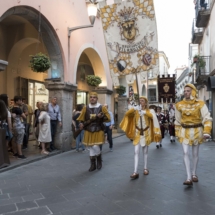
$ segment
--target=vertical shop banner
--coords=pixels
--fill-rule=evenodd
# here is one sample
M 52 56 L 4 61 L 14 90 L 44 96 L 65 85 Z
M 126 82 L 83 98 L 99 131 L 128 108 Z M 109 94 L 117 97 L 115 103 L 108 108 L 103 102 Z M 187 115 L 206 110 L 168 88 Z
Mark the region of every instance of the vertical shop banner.
M 162 103 L 162 102 L 167 103 L 171 103 L 169 102 L 175 103 L 175 76 L 174 74 L 171 78 L 169 74 L 168 77 L 161 76 L 163 77 L 158 76 L 158 84 L 159 102 Z
M 119 86 L 119 82 L 118 77 L 124 75 L 130 75 L 135 72 L 148 71 L 156 67 L 157 67 L 159 57 L 158 53 L 157 28 L 154 7 L 153 0 L 128 0 L 122 2 L 104 6 L 104 1 L 100 5 L 100 11 L 108 56 L 111 75 L 113 80 L 114 86 Z

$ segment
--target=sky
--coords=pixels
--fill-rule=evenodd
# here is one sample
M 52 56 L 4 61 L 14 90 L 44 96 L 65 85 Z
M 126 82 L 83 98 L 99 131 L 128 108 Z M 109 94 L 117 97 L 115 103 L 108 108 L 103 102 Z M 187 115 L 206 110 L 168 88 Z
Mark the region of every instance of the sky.
M 181 67 L 183 65 L 188 65 L 188 49 L 191 38 L 192 24 L 194 17 L 194 7 L 193 0 L 154 0 L 155 11 L 156 15 L 158 34 L 158 50 L 164 52 L 169 60 L 170 66 L 169 73 L 174 73 L 174 71 L 177 67 Z M 107 3 L 112 4 L 114 0 L 108 0 Z

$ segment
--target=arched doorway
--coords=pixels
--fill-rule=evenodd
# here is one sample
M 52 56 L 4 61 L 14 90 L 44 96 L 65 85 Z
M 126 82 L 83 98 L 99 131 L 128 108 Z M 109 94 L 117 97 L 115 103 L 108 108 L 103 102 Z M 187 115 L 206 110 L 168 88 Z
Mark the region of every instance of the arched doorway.
M 94 75 L 98 76 L 102 79 L 102 83 L 99 86 L 99 88 L 107 88 L 107 75 L 104 68 L 103 63 L 99 54 L 96 49 L 93 48 L 88 45 L 84 45 L 81 49 L 78 56 L 77 57 L 77 62 L 75 70 L 76 71 L 76 75 L 77 91 L 74 96 L 75 97 L 75 101 L 74 105 L 82 103 L 87 104 L 88 104 L 88 92 L 95 90 L 95 87 L 89 86 L 86 82 L 86 76 L 89 75 Z M 105 101 L 105 96 L 98 99 L 102 103 L 106 102 Z
M 4 74 L 0 74 L 2 82 L 4 79 L 4 89 L 7 89 L 7 92 L 11 98 L 16 94 L 19 94 L 26 97 L 26 95 L 22 95 L 22 91 L 23 92 L 29 91 L 28 96 L 30 93 L 28 80 L 37 81 L 41 83 L 48 79 L 57 78 L 62 81 L 64 80 L 64 69 L 63 58 L 59 41 L 54 29 L 44 15 L 35 9 L 31 7 L 27 6 L 18 6 L 8 9 L 0 18 L 0 32 L 2 36 L 0 38 L 0 43 L 3 41 L 7 41 L 7 42 L 0 51 L 0 55 L 9 62 L 6 72 Z M 29 67 L 29 55 L 33 55 L 38 52 L 43 52 L 49 56 L 52 64 L 52 68 L 47 73 L 43 74 L 39 74 L 31 71 Z M 38 41 L 38 35 L 39 17 L 41 20 L 41 30 L 42 40 Z M 16 77 L 21 77 L 22 81 L 18 82 Z
M 146 96 L 146 88 L 144 84 L 142 86 L 142 96 Z

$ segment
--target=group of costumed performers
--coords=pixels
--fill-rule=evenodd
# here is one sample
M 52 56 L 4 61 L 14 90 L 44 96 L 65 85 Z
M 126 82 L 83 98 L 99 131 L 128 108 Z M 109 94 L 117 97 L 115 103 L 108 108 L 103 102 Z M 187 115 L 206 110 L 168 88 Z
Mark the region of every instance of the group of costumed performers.
M 204 142 L 204 140 L 210 138 L 211 131 L 212 127 L 212 119 L 209 112 L 207 107 L 204 101 L 198 100 L 197 91 L 193 84 L 186 84 L 184 90 L 184 99 L 176 104 L 175 115 L 175 127 L 176 137 L 182 145 L 184 154 L 184 162 L 187 174 L 187 178 L 184 182 L 184 185 L 193 185 L 193 182 L 198 182 L 198 178 L 196 174 L 197 165 L 198 161 L 199 148 L 200 144 Z M 192 148 L 193 161 L 192 172 L 190 167 L 189 148 Z
M 170 104 L 169 111 L 169 112 L 166 110 L 164 110 L 164 113 L 161 112 L 162 108 L 158 106 L 156 109 L 156 113 L 159 123 L 161 131 L 162 137 L 162 139 L 163 139 L 165 135 L 165 131 L 169 132 L 170 137 L 170 141 L 171 143 L 175 142 L 175 127 L 174 123 L 175 119 L 175 110 L 173 104 Z M 158 144 L 157 142 L 156 146 L 159 150 L 159 147 L 162 147 L 162 140 Z
M 131 179 L 135 179 L 139 178 L 138 168 L 139 154 L 141 147 L 143 152 L 144 160 L 144 167 L 143 174 L 148 176 L 149 172 L 147 165 L 148 149 L 149 145 L 153 142 L 160 142 L 161 138 L 161 134 L 159 124 L 154 110 L 148 108 L 148 100 L 146 97 L 142 96 L 140 98 L 139 96 L 140 105 L 133 108 L 130 108 L 126 113 L 121 123 L 120 122 L 120 127 L 125 133 L 128 138 L 133 140 L 134 150 L 134 171 L 132 175 L 130 177 Z
M 183 184 L 186 185 L 193 185 L 193 182 L 198 182 L 198 178 L 196 174 L 197 165 L 198 161 L 199 147 L 206 139 L 211 138 L 212 119 L 204 101 L 198 100 L 196 87 L 192 84 L 187 84 L 184 89 L 184 99 L 176 104 L 175 108 L 171 103 L 168 114 L 161 114 L 161 108 L 157 108 L 157 113 L 155 113 L 154 109 L 149 109 L 148 104 L 148 99 L 143 96 L 139 96 L 139 105 L 129 107 L 129 109 L 125 114 L 120 124 L 120 127 L 125 133 L 128 138 L 133 141 L 134 149 L 134 170 L 130 177 L 131 179 L 135 179 L 139 178 L 138 168 L 139 156 L 141 148 L 143 153 L 144 161 L 144 165 L 143 174 L 148 176 L 149 172 L 147 162 L 149 145 L 153 142 L 156 142 L 157 148 L 162 147 L 161 141 L 164 136 L 165 129 L 162 128 L 168 120 L 170 137 L 171 142 L 175 142 L 174 135 L 182 145 L 184 156 L 184 161 L 187 177 Z M 105 141 L 103 123 L 110 121 L 110 116 L 107 109 L 98 102 L 98 95 L 94 92 L 90 92 L 90 104 L 84 107 L 78 119 L 76 120 L 80 121 L 79 128 L 85 130 L 84 135 L 83 142 L 89 149 L 91 165 L 89 170 L 90 172 L 102 168 L 102 159 L 99 145 L 103 144 Z M 192 172 L 190 167 L 189 148 L 192 148 L 193 161 Z
M 96 92 L 92 92 L 89 94 L 89 98 L 90 104 L 84 107 L 80 115 L 77 120 L 81 122 L 78 127 L 85 130 L 84 134 L 83 141 L 82 143 L 88 147 L 90 156 L 91 165 L 89 169 L 90 173 L 91 172 L 97 169 L 100 170 L 102 167 L 102 158 L 101 151 L 99 146 L 105 143 L 105 137 L 104 133 L 105 127 L 104 122 L 109 122 L 110 120 L 110 116 L 106 107 L 101 105 L 98 101 L 98 95 Z

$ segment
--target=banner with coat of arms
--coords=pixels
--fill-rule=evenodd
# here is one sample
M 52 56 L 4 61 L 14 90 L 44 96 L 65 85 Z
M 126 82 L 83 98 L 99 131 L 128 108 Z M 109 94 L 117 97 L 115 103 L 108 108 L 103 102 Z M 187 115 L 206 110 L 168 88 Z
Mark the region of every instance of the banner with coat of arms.
M 111 5 L 104 5 L 104 3 L 100 3 L 100 10 L 102 21 L 103 29 L 105 37 L 110 69 L 111 75 L 113 80 L 114 86 L 118 86 L 119 82 L 118 77 L 124 75 L 128 75 L 137 72 L 149 71 L 157 66 L 159 57 L 158 52 L 157 30 L 154 6 L 153 0 L 128 0 L 120 3 L 116 3 Z
M 163 76 L 158 76 L 158 89 L 159 95 L 158 95 L 160 104 L 161 103 L 163 102 L 166 103 L 175 103 L 175 76 L 174 74 L 171 78 L 169 74 L 167 77 Z

